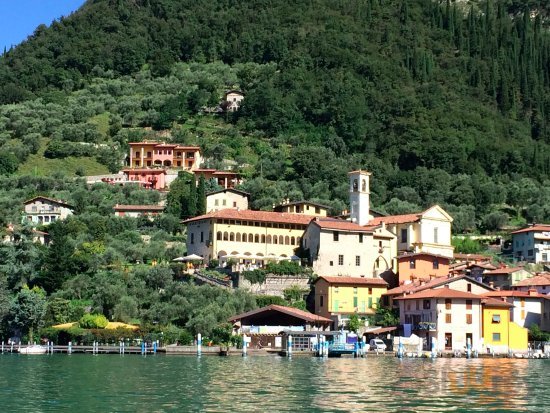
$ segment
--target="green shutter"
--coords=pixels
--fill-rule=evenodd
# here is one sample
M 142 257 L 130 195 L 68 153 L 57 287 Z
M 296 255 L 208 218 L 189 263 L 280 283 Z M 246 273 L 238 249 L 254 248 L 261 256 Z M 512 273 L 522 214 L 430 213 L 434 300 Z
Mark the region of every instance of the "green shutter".
M 368 308 L 372 308 L 372 306 L 373 302 L 372 297 L 368 297 Z
M 358 297 L 353 297 L 353 304 L 354 308 L 358 307 Z
M 339 301 L 337 300 L 333 300 L 333 311 L 336 312 L 338 311 L 339 307 Z

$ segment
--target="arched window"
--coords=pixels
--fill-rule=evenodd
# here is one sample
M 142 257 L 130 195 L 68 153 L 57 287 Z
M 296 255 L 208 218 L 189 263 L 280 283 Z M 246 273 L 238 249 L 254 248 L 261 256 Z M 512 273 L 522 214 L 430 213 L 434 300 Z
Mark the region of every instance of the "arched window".
M 290 238 L 289 236 L 285 236 L 285 245 L 289 245 L 290 243 Z
M 272 239 L 271 235 L 268 235 L 267 238 L 267 244 L 271 244 L 272 243 Z
M 259 234 L 255 234 L 254 238 L 254 242 L 256 243 L 260 243 L 258 242 L 260 241 Z
M 236 242 L 241 242 L 241 235 L 242 234 L 238 233 L 236 235 Z
M 300 245 L 301 243 L 301 237 L 297 237 L 296 240 L 296 245 Z
M 293 237 L 291 237 L 291 245 L 295 245 L 296 243 L 296 239 L 293 235 Z
M 224 232 L 223 235 L 223 240 L 226 241 L 228 240 L 228 232 Z
M 275 234 L 275 236 L 273 236 L 273 244 L 278 244 L 278 238 Z
M 247 235 L 248 234 L 244 233 L 242 235 L 242 242 L 247 242 Z
M 254 238 L 253 234 L 249 233 L 248 236 L 248 242 L 250 243 L 254 242 Z
M 362 181 L 362 191 L 365 192 L 366 192 L 367 188 L 366 190 L 366 181 L 364 178 Z
M 217 232 L 217 234 L 216 239 L 218 240 L 222 240 L 222 234 L 221 232 Z
M 231 241 L 235 241 L 235 235 L 232 231 L 230 234 L 230 236 L 229 240 Z
M 353 181 L 353 191 L 357 191 L 358 189 L 358 181 L 359 180 L 355 179 Z
M 284 244 L 284 238 L 281 234 L 279 237 L 279 244 L 282 245 Z
M 261 243 L 264 243 L 265 245 L 266 241 L 266 237 L 267 236 L 263 235 L 261 237 Z

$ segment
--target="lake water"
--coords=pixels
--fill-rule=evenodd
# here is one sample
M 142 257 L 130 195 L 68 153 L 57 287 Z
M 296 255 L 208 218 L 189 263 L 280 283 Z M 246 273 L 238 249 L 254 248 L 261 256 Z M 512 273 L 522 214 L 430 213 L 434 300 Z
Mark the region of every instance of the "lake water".
M 183 356 L 89 355 L 34 355 L 0 354 L 0 412 L 188 412 L 193 411 L 216 412 L 339 412 L 343 411 L 376 412 L 514 411 L 550 412 L 550 360 L 484 359 L 398 359 L 391 357 L 324 359 L 296 357 L 290 360 L 276 356 L 256 357 L 224 357 L 209 356 L 200 358 Z

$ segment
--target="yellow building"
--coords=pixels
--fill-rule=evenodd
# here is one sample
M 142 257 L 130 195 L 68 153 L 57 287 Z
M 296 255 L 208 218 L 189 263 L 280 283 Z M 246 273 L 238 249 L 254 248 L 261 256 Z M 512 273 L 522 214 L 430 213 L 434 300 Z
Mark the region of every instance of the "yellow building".
M 327 276 L 321 276 L 314 281 L 315 293 L 315 314 L 324 317 L 333 319 L 335 329 L 343 325 L 347 324 L 351 315 L 356 314 L 361 318 L 366 316 L 375 314 L 376 310 L 379 306 L 381 297 L 387 290 L 387 284 L 382 278 L 368 278 L 337 276 L 333 277 Z
M 315 216 L 326 217 L 328 214 L 328 207 L 323 205 L 307 201 L 302 201 L 290 202 L 287 200 L 281 204 L 274 207 L 274 212 L 280 212 L 301 214 Z
M 482 299 L 482 332 L 485 347 L 490 351 L 494 353 L 506 353 L 509 351 L 526 351 L 528 347 L 528 330 L 520 326 L 514 322 L 510 321 L 510 310 L 514 305 L 504 301 L 491 298 Z
M 251 265 L 261 265 L 270 260 L 290 259 L 295 253 L 300 244 L 305 228 L 313 217 L 307 215 L 260 211 L 229 209 L 215 211 L 184 221 L 187 228 L 187 254 L 197 254 L 204 258 L 206 264 L 212 259 L 223 261 L 232 259 L 246 266 Z

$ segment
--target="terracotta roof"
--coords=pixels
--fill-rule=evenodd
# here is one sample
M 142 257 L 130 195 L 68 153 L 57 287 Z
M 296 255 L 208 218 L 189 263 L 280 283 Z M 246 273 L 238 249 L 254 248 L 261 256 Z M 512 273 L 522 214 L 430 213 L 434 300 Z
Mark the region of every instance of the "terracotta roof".
M 545 273 L 547 274 L 540 274 L 531 278 L 530 278 L 520 281 L 513 285 L 515 287 L 538 286 L 550 286 L 550 273 Z
M 302 204 L 315 206 L 327 209 L 331 208 L 330 207 L 325 205 L 309 201 L 303 200 L 299 201 L 295 201 L 286 203 L 282 203 L 278 205 L 275 206 L 275 208 L 280 208 L 291 205 L 304 205 Z
M 225 189 L 218 190 L 216 191 L 209 192 L 205 195 L 207 196 L 227 192 L 231 192 L 242 195 L 248 197 L 250 197 L 250 194 L 247 192 L 239 190 L 232 188 L 227 188 Z
M 499 268 L 485 272 L 484 275 L 506 275 L 519 271 L 523 270 L 523 268 L 521 267 L 506 267 L 504 268 Z
M 482 304 L 487 306 L 496 307 L 509 307 L 507 308 L 513 307 L 513 304 L 507 302 L 502 300 L 498 300 L 493 298 L 483 298 L 482 300 Z
M 234 322 L 244 318 L 264 312 L 273 311 L 279 312 L 296 317 L 308 322 L 332 323 L 332 320 L 321 316 L 316 315 L 306 311 L 301 310 L 296 308 L 283 306 L 272 304 L 259 309 L 253 310 L 234 316 L 229 319 L 230 322 Z
M 396 215 L 392 215 L 381 217 L 376 217 L 369 221 L 368 225 L 381 225 L 383 221 L 384 223 L 389 225 L 394 224 L 400 224 L 405 223 L 416 222 L 420 220 L 422 213 L 415 213 L 413 214 Z
M 459 280 L 464 279 L 474 284 L 482 286 L 489 290 L 493 290 L 495 289 L 485 284 L 481 283 L 474 279 L 469 277 L 465 274 L 449 277 L 445 276 L 434 278 L 420 285 L 420 282 L 405 284 L 389 290 L 384 295 L 397 295 L 407 293 L 409 292 L 414 293 L 442 286 Z
M 494 291 L 488 292 L 483 294 L 483 296 L 488 297 L 510 297 L 531 298 L 538 298 L 545 297 L 542 295 L 537 293 L 531 294 L 530 293 L 525 291 L 507 290 L 496 290 L 498 291 Z
M 116 211 L 162 211 L 164 210 L 164 206 L 158 205 L 129 205 L 117 204 L 112 208 Z
M 223 219 L 246 220 L 250 221 L 271 222 L 306 225 L 315 217 L 302 214 L 297 214 L 273 212 L 248 210 L 224 209 L 223 210 L 215 211 L 199 216 L 183 221 L 183 223 L 187 223 L 196 221 L 216 218 Z
M 121 171 L 126 172 L 136 172 L 153 173 L 153 174 L 157 173 L 161 173 L 166 174 L 166 170 L 162 168 L 125 168 Z
M 320 276 L 313 282 L 315 283 L 321 279 L 323 279 L 329 283 L 332 284 L 360 285 L 375 285 L 388 286 L 387 282 L 381 278 L 370 278 L 343 276 Z
M 372 233 L 372 227 L 364 227 L 357 224 L 353 222 L 339 219 L 331 218 L 321 218 L 317 217 L 311 222 L 323 229 L 330 229 L 344 231 L 355 232 Z
M 57 200 L 55 199 L 43 196 L 36 196 L 32 198 L 23 202 L 24 205 L 31 203 L 36 200 L 41 199 L 49 201 L 49 202 L 64 206 L 71 209 L 74 209 L 74 207 L 68 204 L 61 200 Z
M 489 263 L 472 263 L 467 266 L 467 268 L 479 267 L 488 270 L 495 270 L 496 268 L 495 266 Z
M 441 288 L 439 289 L 430 289 L 411 294 L 396 298 L 397 300 L 414 299 L 440 298 L 475 299 L 481 300 L 484 297 L 467 292 L 455 290 L 450 288 Z
M 550 233 L 550 225 L 544 224 L 536 224 L 522 229 L 511 232 L 511 234 L 515 234 L 528 232 L 537 231 L 535 232 L 549 231 Z
M 489 260 L 493 259 L 489 256 L 487 256 L 479 254 L 470 254 L 458 253 L 454 253 L 454 259 L 459 260 Z
M 442 255 L 425 252 L 420 252 L 416 253 L 405 253 L 397 256 L 397 260 L 421 256 L 426 256 L 450 260 L 450 258 Z

